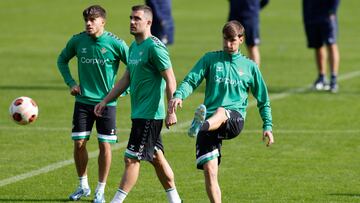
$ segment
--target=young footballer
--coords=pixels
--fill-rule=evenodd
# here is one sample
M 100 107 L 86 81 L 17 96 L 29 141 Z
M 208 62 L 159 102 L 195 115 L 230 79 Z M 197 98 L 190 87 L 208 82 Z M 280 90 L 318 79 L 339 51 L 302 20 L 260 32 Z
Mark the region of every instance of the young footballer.
M 87 142 L 89 139 L 94 122 L 96 122 L 96 127 L 98 135 L 99 154 L 98 161 L 98 184 L 95 190 L 95 195 L 94 202 L 105 202 L 104 190 L 111 164 L 111 148 L 110 143 L 117 143 L 116 126 L 116 100 L 109 101 L 104 110 L 102 118 L 97 116 L 93 113 L 94 106 L 101 101 L 110 91 L 113 87 L 120 62 L 120 61 L 127 65 L 128 47 L 124 41 L 104 29 L 106 21 L 106 11 L 100 5 L 94 5 L 87 8 L 83 11 L 83 16 L 85 24 L 85 31 L 75 35 L 70 39 L 61 53 L 58 58 L 57 64 L 65 83 L 69 86 L 71 95 L 75 96 L 75 104 L 73 118 L 72 139 L 74 142 L 74 158 L 77 172 L 79 179 L 79 185 L 75 192 L 68 196 L 70 200 L 76 201 L 85 196 L 89 196 L 91 192 L 88 182 L 87 173 L 88 153 L 86 147 Z M 76 55 L 78 64 L 78 83 L 72 76 L 69 67 L 69 61 Z
M 197 168 L 204 170 L 205 185 L 208 196 L 211 202 L 221 203 L 221 192 L 218 180 L 218 165 L 220 164 L 222 140 L 231 139 L 239 135 L 243 127 L 248 103 L 248 93 L 250 90 L 256 100 L 263 123 L 263 139 L 268 138 L 268 146 L 274 143 L 272 131 L 272 118 L 269 98 L 266 85 L 256 63 L 242 55 L 239 51 L 239 47 L 244 41 L 244 27 L 237 21 L 229 21 L 223 28 L 223 51 L 208 52 L 200 59 L 180 84 L 169 104 L 169 112 L 175 111 L 178 106 L 182 107 L 182 101 L 188 97 L 201 83 L 205 79 L 206 85 L 204 104 L 200 105 L 196 110 L 194 119 L 188 132 L 189 136 L 193 137 L 197 137 L 196 144 L 196 156 Z

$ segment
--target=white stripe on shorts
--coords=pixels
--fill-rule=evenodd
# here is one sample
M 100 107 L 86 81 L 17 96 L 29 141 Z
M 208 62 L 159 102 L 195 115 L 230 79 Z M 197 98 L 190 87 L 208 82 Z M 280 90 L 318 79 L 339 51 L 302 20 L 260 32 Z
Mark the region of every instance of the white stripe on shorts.
M 117 140 L 117 136 L 116 135 L 112 135 L 98 134 L 98 138 L 100 139 L 112 141 L 116 141 Z
M 216 149 L 212 151 L 203 155 L 196 159 L 198 160 L 196 160 L 197 164 L 203 163 L 201 162 L 208 160 L 206 159 L 210 159 L 212 157 L 217 157 L 219 156 L 219 152 L 218 149 Z
M 71 136 L 74 138 L 78 137 L 82 137 L 87 136 L 91 134 L 91 131 L 85 131 L 83 132 L 72 132 Z
M 131 155 L 130 156 L 135 158 L 136 156 L 137 158 L 139 153 L 138 152 L 134 152 L 128 149 L 126 149 L 125 154 Z

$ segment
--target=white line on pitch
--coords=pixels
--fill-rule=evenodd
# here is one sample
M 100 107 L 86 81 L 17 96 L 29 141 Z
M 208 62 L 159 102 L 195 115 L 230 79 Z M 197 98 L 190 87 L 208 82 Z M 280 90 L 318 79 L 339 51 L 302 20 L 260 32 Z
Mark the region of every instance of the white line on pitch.
M 335 134 L 339 133 L 346 134 L 352 134 L 359 133 L 360 131 L 360 129 L 336 130 L 297 130 L 295 129 L 293 130 L 277 129 L 273 132 L 276 134 L 316 134 L 320 133 L 325 134 Z M 246 129 L 240 133 L 243 134 L 247 134 L 258 133 L 262 133 L 262 130 L 246 130 Z M 172 131 L 167 131 L 170 133 L 187 133 L 187 130 L 170 130 Z
M 29 178 L 42 174 L 47 173 L 74 163 L 73 158 L 68 160 L 62 161 L 46 166 L 42 168 L 25 173 L 8 178 L 4 179 L 0 181 L 0 187 L 20 181 Z M 278 100 L 289 96 L 293 94 L 298 93 L 304 92 L 309 89 L 312 85 L 307 85 L 307 86 L 299 88 L 289 90 L 282 93 L 278 94 L 271 95 L 271 101 Z M 350 72 L 342 75 L 338 78 L 338 82 L 339 81 L 347 80 L 356 77 L 360 75 L 360 71 Z M 185 121 L 187 122 L 180 123 L 175 126 L 171 128 L 171 131 L 165 129 L 163 132 L 163 135 L 173 131 L 177 131 L 189 125 L 191 121 Z M 116 144 L 112 147 L 112 151 L 120 149 L 126 146 L 127 141 Z M 89 153 L 89 158 L 97 157 L 98 151 L 98 150 Z M 257 103 L 254 102 L 249 103 L 249 107 L 253 106 Z M 7 129 L 5 128 L 0 126 L 0 129 Z M 354 132 L 359 132 L 358 130 L 354 130 Z M 351 129 L 349 133 L 352 133 Z M 261 132 L 260 130 L 255 132 Z M 278 133 L 282 131 L 276 131 Z M 37 129 L 42 129 L 41 127 Z M 345 131 L 340 131 L 343 132 Z
M 8 178 L 0 181 L 0 187 L 13 183 L 32 177 L 42 174 L 47 173 L 66 166 L 74 163 L 74 160 L 72 159 L 67 159 L 69 160 L 62 161 L 52 164 L 49 165 L 42 168 L 25 173 Z M 112 146 L 112 151 L 119 149 L 120 149 L 126 146 L 127 142 L 128 141 L 119 143 Z M 97 157 L 99 150 L 95 150 L 95 151 L 89 153 L 89 159 Z

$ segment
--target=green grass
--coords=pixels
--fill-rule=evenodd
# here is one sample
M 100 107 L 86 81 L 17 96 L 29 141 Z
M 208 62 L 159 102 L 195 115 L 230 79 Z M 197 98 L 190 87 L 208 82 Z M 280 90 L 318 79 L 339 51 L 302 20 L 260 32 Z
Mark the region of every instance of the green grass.
M 262 61 L 261 70 L 268 86 L 271 97 L 276 144 L 267 149 L 261 139 L 261 121 L 256 107 L 252 104 L 248 109 L 248 115 L 243 133 L 234 140 L 224 142 L 219 176 L 224 202 L 360 202 L 360 186 L 359 182 L 360 164 L 358 160 L 360 136 L 359 118 L 360 106 L 359 54 L 360 50 L 358 35 L 360 29 L 358 25 L 360 1 L 356 0 L 341 1 L 339 13 L 341 63 L 340 74 L 340 92 L 336 95 L 312 92 L 305 89 L 294 91 L 309 86 L 317 76 L 312 50 L 307 49 L 301 17 L 301 0 L 290 4 L 286 0 L 272 1 L 261 13 Z M 72 159 L 72 142 L 70 138 L 71 121 L 74 102 L 62 80 L 56 66 L 56 58 L 69 38 L 83 29 L 81 13 L 85 7 L 95 2 L 103 5 L 109 12 L 107 28 L 130 44 L 132 37 L 129 33 L 129 22 L 130 6 L 144 1 L 101 1 L 39 0 L 35 1 L 19 0 L 2 0 L 0 4 L 1 9 L 0 56 L 0 183 L 9 178 L 41 169 L 50 165 Z M 179 83 L 204 52 L 221 49 L 221 29 L 227 17 L 228 1 L 207 1 L 173 0 L 173 11 L 176 27 L 175 44 L 169 48 L 175 72 Z M 187 124 L 193 116 L 193 111 L 203 100 L 204 84 L 196 92 L 185 101 L 183 109 L 178 112 L 178 125 L 169 132 L 164 130 L 164 143 L 167 157 L 174 171 L 178 190 L 184 201 L 193 203 L 208 202 L 204 187 L 203 173 L 195 168 L 195 140 L 186 137 Z M 62 167 L 1 186 L 0 191 L 0 202 L 64 202 L 77 185 L 74 163 Z M 113 152 L 113 162 L 106 189 L 107 201 L 110 201 L 117 188 L 124 165 L 122 159 L 130 127 L 130 108 L 129 97 L 120 99 L 118 107 L 118 123 L 120 143 Z M 166 196 L 150 164 L 142 163 L 139 180 L 127 198 L 127 202 L 166 202 Z M 8 106 L 13 99 L 24 94 L 36 100 L 40 108 L 39 120 L 28 126 L 18 126 L 9 119 Z M 89 160 L 89 180 L 94 190 L 97 182 L 96 136 L 93 132 L 87 149 L 95 155 Z M 72 67 L 75 76 L 76 64 L 73 60 Z M 92 196 L 81 201 L 91 202 Z M 125 69 L 121 66 L 119 75 Z

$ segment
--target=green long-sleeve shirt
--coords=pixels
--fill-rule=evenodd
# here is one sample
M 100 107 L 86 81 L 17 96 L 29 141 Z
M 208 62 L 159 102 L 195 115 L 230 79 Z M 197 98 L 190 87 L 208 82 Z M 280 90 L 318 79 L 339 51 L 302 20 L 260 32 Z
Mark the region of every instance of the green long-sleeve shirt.
M 70 88 L 77 84 L 71 74 L 69 67 L 69 61 L 75 56 L 77 57 L 78 67 L 79 85 L 81 89 L 81 95 L 76 95 L 76 101 L 87 104 L 95 105 L 101 101 L 110 91 L 113 88 L 119 66 L 120 61 L 127 65 L 128 51 L 128 47 L 125 42 L 109 32 L 105 31 L 102 35 L 96 38 L 92 37 L 85 32 L 83 32 L 73 36 L 68 42 L 66 46 L 62 51 L 58 58 L 57 65 L 65 82 Z M 108 103 L 109 106 L 116 106 L 116 100 Z
M 204 104 L 207 108 L 207 119 L 215 112 L 218 107 L 223 107 L 226 109 L 238 111 L 245 120 L 246 114 L 246 109 L 248 105 L 248 93 L 250 89 L 257 102 L 257 106 L 263 121 L 263 130 L 272 130 L 272 120 L 270 102 L 266 85 L 258 67 L 255 63 L 244 56 L 240 53 L 233 54 L 229 54 L 223 51 L 217 51 L 215 52 L 209 52 L 202 57 L 184 79 L 174 94 L 175 98 L 185 99 L 198 87 L 204 78 L 206 79 L 206 86 Z

